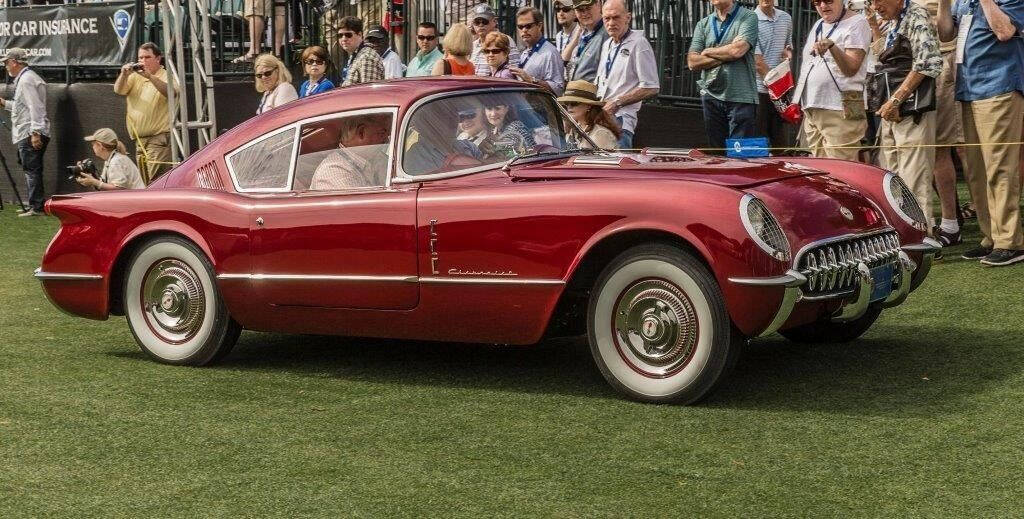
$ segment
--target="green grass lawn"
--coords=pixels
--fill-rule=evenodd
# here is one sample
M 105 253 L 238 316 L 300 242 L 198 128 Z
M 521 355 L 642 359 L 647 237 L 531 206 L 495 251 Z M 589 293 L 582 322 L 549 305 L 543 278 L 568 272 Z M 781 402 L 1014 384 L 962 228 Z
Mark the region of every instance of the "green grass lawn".
M 0 217 L 0 517 L 415 516 L 985 516 L 1020 516 L 1024 507 L 1024 265 L 991 270 L 949 254 L 902 307 L 887 311 L 863 339 L 847 345 L 797 346 L 778 337 L 753 342 L 727 384 L 703 404 L 692 407 L 647 405 L 624 400 L 599 375 L 582 340 L 562 340 L 525 348 L 278 335 L 246 332 L 225 362 L 212 368 L 185 368 L 154 364 L 138 350 L 122 317 L 102 323 L 66 316 L 50 305 L 31 275 L 58 224 L 54 218 L 16 219 L 10 205 Z

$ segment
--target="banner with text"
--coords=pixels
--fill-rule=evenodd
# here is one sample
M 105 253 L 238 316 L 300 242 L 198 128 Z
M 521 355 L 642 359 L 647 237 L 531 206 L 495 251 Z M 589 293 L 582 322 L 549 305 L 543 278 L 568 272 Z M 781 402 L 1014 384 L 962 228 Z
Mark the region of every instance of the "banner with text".
M 0 9 L 0 53 L 5 53 L 8 48 L 20 47 L 28 51 L 30 65 L 51 66 L 118 66 L 134 60 L 134 39 L 136 8 L 135 1 L 122 2 L 71 4 L 54 6 L 16 7 Z

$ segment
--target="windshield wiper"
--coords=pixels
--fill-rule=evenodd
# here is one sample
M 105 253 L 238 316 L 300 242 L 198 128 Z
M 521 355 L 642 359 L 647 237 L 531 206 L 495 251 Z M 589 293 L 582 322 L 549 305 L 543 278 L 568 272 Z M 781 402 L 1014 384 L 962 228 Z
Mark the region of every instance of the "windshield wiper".
M 525 159 L 551 155 L 562 155 L 582 152 L 587 150 L 573 149 L 569 149 L 567 150 L 562 150 L 538 152 L 514 156 L 503 164 L 501 170 L 508 175 L 510 175 L 511 166 L 512 166 L 520 160 Z

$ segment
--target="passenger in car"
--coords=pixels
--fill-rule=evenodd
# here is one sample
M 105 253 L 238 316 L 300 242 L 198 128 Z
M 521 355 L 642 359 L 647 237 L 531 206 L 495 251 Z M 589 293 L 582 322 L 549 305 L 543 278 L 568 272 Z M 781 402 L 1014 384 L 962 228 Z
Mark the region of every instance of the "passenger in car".
M 315 171 L 310 184 L 310 190 L 337 190 L 361 187 L 384 186 L 388 163 L 387 144 L 390 131 L 390 115 L 365 115 L 345 119 L 340 130 L 338 150 L 324 158 Z
M 468 106 L 458 111 L 458 132 L 456 139 L 470 142 L 477 146 L 487 137 L 489 128 L 484 113 L 483 107 L 476 99 L 472 99 Z
M 491 127 L 488 138 L 479 146 L 486 158 L 507 157 L 524 153 L 528 150 L 534 148 L 536 144 L 533 134 L 517 116 L 515 108 L 499 97 L 491 97 L 487 100 L 484 112 L 487 120 Z

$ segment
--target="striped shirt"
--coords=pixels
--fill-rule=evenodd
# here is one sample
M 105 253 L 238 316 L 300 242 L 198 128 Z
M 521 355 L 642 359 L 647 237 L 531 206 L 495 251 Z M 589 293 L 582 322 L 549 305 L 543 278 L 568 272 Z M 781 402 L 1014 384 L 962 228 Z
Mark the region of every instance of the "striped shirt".
M 386 146 L 371 146 L 380 150 L 366 150 L 366 146 L 359 147 L 359 151 L 351 148 L 341 147 L 336 151 L 324 158 L 315 171 L 311 180 L 309 189 L 314 191 L 323 190 L 339 190 L 352 188 L 380 186 L 384 186 L 387 169 L 387 157 L 382 151 Z M 364 158 L 367 154 L 371 158 Z
M 759 6 L 754 9 L 758 20 L 758 43 L 755 49 L 755 54 L 762 56 L 769 70 L 775 67 L 782 62 L 783 51 L 788 47 L 792 47 L 792 20 L 790 15 L 778 8 L 774 9 L 774 17 L 769 17 Z M 759 74 L 757 80 L 757 88 L 759 93 L 767 93 Z

